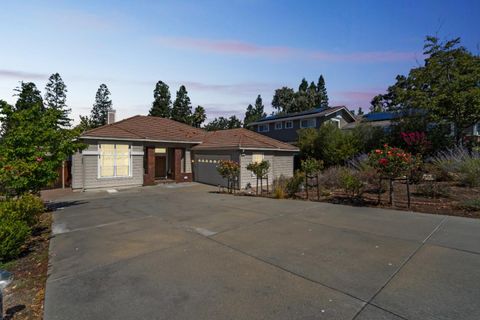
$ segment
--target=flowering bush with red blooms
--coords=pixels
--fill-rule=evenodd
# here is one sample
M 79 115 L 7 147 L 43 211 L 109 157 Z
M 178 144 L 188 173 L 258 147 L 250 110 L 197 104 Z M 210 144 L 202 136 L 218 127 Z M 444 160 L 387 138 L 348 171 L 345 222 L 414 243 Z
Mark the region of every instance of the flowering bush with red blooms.
M 384 177 L 395 178 L 408 173 L 414 163 L 414 159 L 411 154 L 399 148 L 391 147 L 386 143 L 382 149 L 377 149 L 373 151 L 369 154 L 369 163 L 372 167 L 376 169 L 378 173 Z
M 231 179 L 238 176 L 240 172 L 240 166 L 237 162 L 229 160 L 221 160 L 220 162 L 219 160 L 219 165 L 217 166 L 217 170 L 222 177 L 226 179 Z
M 420 153 L 421 154 L 425 153 L 430 147 L 431 145 L 430 141 L 427 138 L 427 136 L 425 132 L 420 132 L 417 131 L 413 132 L 401 132 L 400 134 L 403 140 L 406 144 L 408 149 L 415 153 L 416 154 Z

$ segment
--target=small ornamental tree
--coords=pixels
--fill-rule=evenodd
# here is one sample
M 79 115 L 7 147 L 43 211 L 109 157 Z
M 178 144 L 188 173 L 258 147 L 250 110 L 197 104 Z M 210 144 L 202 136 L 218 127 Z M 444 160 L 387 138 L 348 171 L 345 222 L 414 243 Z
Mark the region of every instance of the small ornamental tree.
M 323 168 L 323 160 L 318 160 L 310 157 L 306 159 L 301 161 L 301 168 L 302 170 L 305 174 L 305 179 L 306 195 L 308 200 L 309 195 L 308 191 L 309 187 L 315 187 L 317 190 L 317 197 L 319 201 L 320 196 L 320 192 L 318 178 L 318 174 Z M 315 185 L 311 185 L 308 183 L 310 178 L 311 179 L 315 179 Z
M 220 160 L 218 167 L 217 165 L 217 170 L 222 177 L 222 178 L 227 179 L 227 181 L 229 192 L 233 189 L 235 188 L 235 184 L 238 180 L 238 179 L 240 172 L 240 167 L 238 163 L 234 161 L 228 160 Z
M 403 149 L 392 147 L 385 143 L 383 149 L 377 149 L 369 154 L 369 164 L 380 174 L 380 184 L 382 179 L 388 179 L 390 190 L 389 196 L 390 204 L 393 204 L 393 180 L 409 173 L 415 163 L 414 158 L 410 153 L 404 151 Z M 406 181 L 408 199 L 410 199 L 409 187 L 408 177 Z M 380 199 L 380 192 L 379 194 L 379 201 Z
M 247 165 L 247 170 L 251 171 L 256 177 L 257 181 L 257 188 L 256 192 L 258 195 L 258 182 L 260 179 L 260 185 L 263 192 L 263 180 L 267 178 L 267 193 L 268 191 L 268 172 L 270 167 L 270 163 L 268 161 L 264 160 L 260 162 L 254 162 Z
M 379 174 L 383 177 L 391 179 L 394 179 L 407 174 L 409 170 L 414 162 L 411 154 L 399 148 L 395 148 L 385 144 L 383 149 L 377 149 L 369 154 L 369 162 L 372 167 L 376 169 Z

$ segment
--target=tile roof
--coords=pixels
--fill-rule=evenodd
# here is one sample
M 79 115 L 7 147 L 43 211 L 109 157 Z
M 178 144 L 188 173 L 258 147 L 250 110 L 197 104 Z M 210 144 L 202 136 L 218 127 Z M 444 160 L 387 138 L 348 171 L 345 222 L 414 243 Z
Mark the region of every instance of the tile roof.
M 81 135 L 81 138 L 94 138 L 136 140 L 154 141 L 177 142 L 196 144 L 191 150 L 218 149 L 267 149 L 278 150 L 299 151 L 296 147 L 243 128 L 224 130 L 209 132 L 169 119 L 159 117 L 145 116 L 137 115 L 117 122 L 87 131 Z
M 87 131 L 80 137 L 85 138 L 91 137 L 108 138 L 112 138 L 116 139 L 120 138 L 138 140 L 183 142 L 198 143 L 202 141 L 205 134 L 204 130 L 169 119 L 157 117 L 137 115 L 123 120 Z
M 242 149 L 268 149 L 275 150 L 298 151 L 298 148 L 290 144 L 282 142 L 243 128 L 237 128 L 239 129 L 220 130 L 207 133 L 202 144 L 200 144 L 192 148 L 192 150 L 203 150 L 226 149 L 230 150 L 235 149 L 235 150 Z

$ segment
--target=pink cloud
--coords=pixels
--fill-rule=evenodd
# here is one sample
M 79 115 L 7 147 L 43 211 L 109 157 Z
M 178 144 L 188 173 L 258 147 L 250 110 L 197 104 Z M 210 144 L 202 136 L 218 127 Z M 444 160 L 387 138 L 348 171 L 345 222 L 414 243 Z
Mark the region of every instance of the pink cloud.
M 287 57 L 293 55 L 296 50 L 288 47 L 274 47 L 260 46 L 255 44 L 231 40 L 214 40 L 206 39 L 186 38 L 164 37 L 160 37 L 155 40 L 160 44 L 169 47 L 191 49 L 207 52 L 230 54 L 248 55 L 257 56 L 282 57 Z
M 258 56 L 272 58 L 299 58 L 335 62 L 370 62 L 409 61 L 413 60 L 419 54 L 414 52 L 390 51 L 375 51 L 346 53 L 317 50 L 308 50 L 284 46 L 264 46 L 251 43 L 232 40 L 218 40 L 194 38 L 176 37 L 159 37 L 154 41 L 163 46 L 173 48 L 188 49 L 212 53 L 251 56 Z
M 17 70 L 10 70 L 0 69 L 0 78 L 11 78 L 19 80 L 19 81 L 24 80 L 34 80 L 39 79 L 43 80 L 48 78 L 48 75 L 46 74 L 39 73 L 25 72 Z
M 385 89 L 368 89 L 370 90 L 358 91 L 337 91 L 332 93 L 331 101 L 333 105 L 345 105 L 353 109 L 357 109 L 358 107 L 362 107 L 364 111 L 370 107 L 370 103 L 373 97 L 379 94 L 384 93 Z

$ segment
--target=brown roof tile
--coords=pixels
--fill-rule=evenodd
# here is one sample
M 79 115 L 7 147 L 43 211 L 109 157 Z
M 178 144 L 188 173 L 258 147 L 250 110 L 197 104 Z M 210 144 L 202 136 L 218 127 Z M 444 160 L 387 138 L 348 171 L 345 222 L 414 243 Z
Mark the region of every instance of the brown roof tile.
M 220 130 L 207 133 L 202 144 L 200 144 L 192 148 L 192 150 L 221 149 L 266 149 L 279 150 L 298 151 L 298 149 L 294 146 L 268 137 L 243 128 L 237 128 L 239 129 Z
M 157 117 L 138 115 L 127 119 L 87 131 L 80 137 L 87 138 L 106 138 L 132 140 L 183 142 L 198 144 L 191 150 L 220 149 L 266 149 L 279 150 L 298 151 L 297 148 L 291 145 L 268 137 L 243 128 L 209 132 L 169 119 Z
M 165 141 L 198 143 L 202 141 L 205 134 L 205 131 L 176 121 L 164 118 L 148 116 L 142 116 L 138 115 L 112 124 L 107 125 L 87 131 L 81 136 L 83 137 L 117 138 Z

